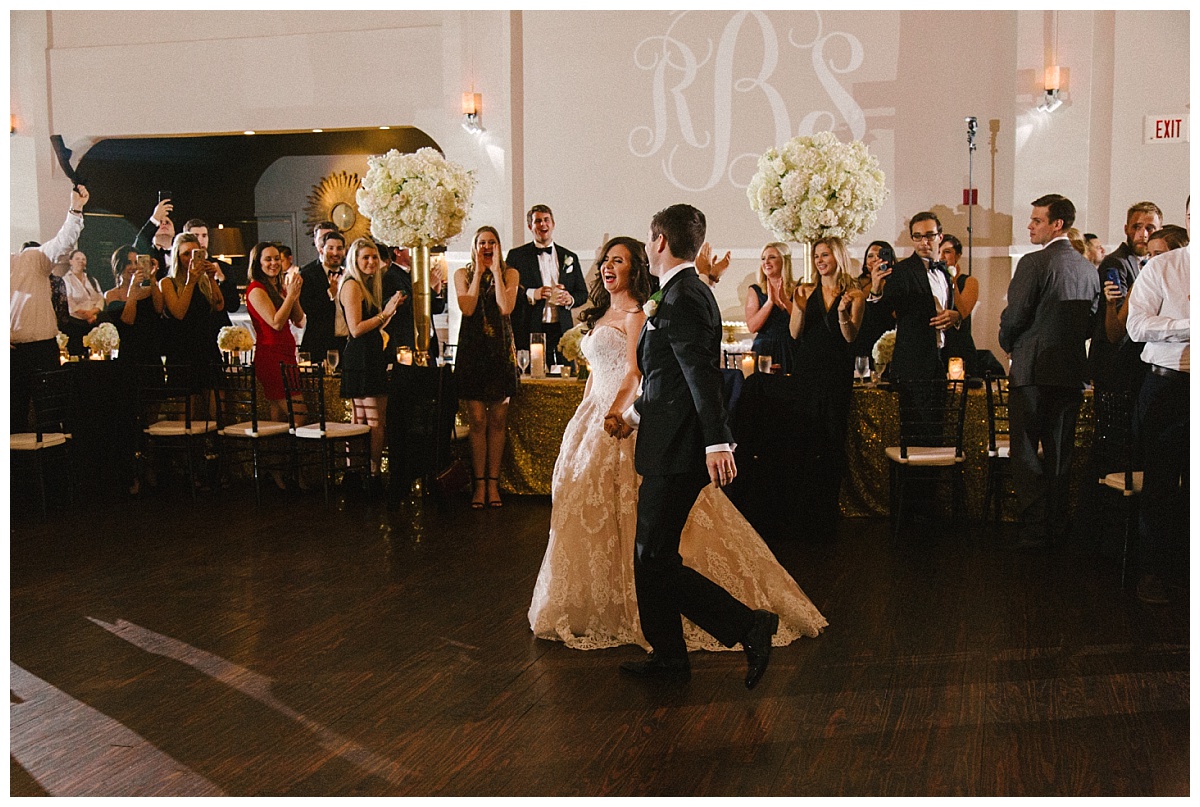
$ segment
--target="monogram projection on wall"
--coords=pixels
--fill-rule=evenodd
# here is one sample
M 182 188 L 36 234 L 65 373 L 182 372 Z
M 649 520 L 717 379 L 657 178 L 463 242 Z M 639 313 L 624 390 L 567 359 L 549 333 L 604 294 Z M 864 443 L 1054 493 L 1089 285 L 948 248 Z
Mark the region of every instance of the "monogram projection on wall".
M 766 12 L 744 10 L 731 15 L 713 44 L 717 27 L 705 24 L 717 17 L 714 13 L 677 12 L 663 34 L 644 38 L 633 50 L 634 65 L 648 74 L 652 101 L 652 124 L 635 126 L 628 134 L 628 150 L 638 158 L 660 158 L 664 177 L 680 190 L 692 192 L 710 190 L 725 180 L 736 189 L 748 186 L 758 155 L 771 146 L 780 146 L 793 136 L 833 130 L 843 140 L 863 138 L 867 131 L 866 115 L 839 78 L 862 68 L 865 55 L 861 40 L 846 31 L 825 31 L 820 12 L 789 13 L 786 31 L 781 35 Z M 793 112 L 803 111 L 793 129 Z

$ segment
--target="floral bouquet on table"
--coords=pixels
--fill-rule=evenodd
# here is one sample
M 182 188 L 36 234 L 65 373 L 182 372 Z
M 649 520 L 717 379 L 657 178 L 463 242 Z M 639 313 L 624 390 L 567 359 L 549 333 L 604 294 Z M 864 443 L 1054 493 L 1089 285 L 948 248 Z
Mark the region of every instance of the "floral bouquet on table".
M 228 352 L 239 352 L 248 351 L 253 348 L 253 339 L 249 330 L 243 326 L 224 326 L 219 331 L 217 337 L 217 343 L 220 350 Z
M 758 170 L 746 190 L 750 205 L 762 222 L 780 241 L 811 242 L 823 237 L 837 237 L 849 242 L 875 224 L 877 212 L 887 196 L 884 173 L 861 140 L 843 144 L 829 131 L 809 137 L 795 137 L 781 147 L 767 150 L 758 160 Z
M 64 352 L 68 349 L 69 339 L 68 335 L 60 331 L 56 335 L 56 342 L 60 352 Z
M 356 195 L 357 207 L 371 219 L 371 234 L 389 244 L 412 247 L 440 245 L 459 234 L 470 211 L 475 179 L 472 172 L 447 159 L 435 149 L 428 147 L 404 155 L 394 148 L 386 154 L 368 157 L 368 170 Z
M 115 326 L 111 323 L 106 322 L 97 326 L 84 336 L 82 340 L 84 347 L 107 354 L 119 348 L 120 340 L 119 334 Z
M 558 349 L 567 360 L 576 363 L 579 370 L 579 378 L 587 378 L 587 363 L 581 348 L 581 342 L 586 330 L 585 325 L 580 323 L 567 331 L 561 336 L 558 345 Z
M 895 328 L 882 334 L 872 348 L 872 355 L 876 368 L 881 368 L 891 362 L 894 349 L 896 334 Z

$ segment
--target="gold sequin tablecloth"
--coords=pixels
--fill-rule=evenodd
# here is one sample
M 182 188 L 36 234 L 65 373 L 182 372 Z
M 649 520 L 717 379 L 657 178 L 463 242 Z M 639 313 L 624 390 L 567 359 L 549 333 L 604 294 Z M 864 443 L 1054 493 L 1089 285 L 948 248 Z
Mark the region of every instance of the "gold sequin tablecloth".
M 855 387 L 850 415 L 846 449 L 848 469 L 842 484 L 839 500 L 843 516 L 889 516 L 889 462 L 884 453 L 886 447 L 899 445 L 899 417 L 896 394 L 883 389 Z M 985 490 L 988 435 L 986 394 L 983 389 L 969 390 L 964 428 L 964 474 L 967 497 L 967 515 L 972 518 L 981 517 Z M 1084 476 L 1084 469 L 1091 441 L 1093 422 L 1092 398 L 1089 391 L 1085 396 L 1076 428 L 1076 445 L 1072 466 L 1072 498 Z M 1010 500 L 1006 513 L 1012 513 Z
M 574 379 L 532 379 L 523 379 L 509 409 L 508 436 L 501 471 L 501 486 L 507 493 L 549 495 L 553 469 L 565 427 L 583 397 L 584 382 Z M 871 387 L 854 388 L 846 448 L 848 467 L 839 498 L 843 515 L 850 517 L 887 517 L 889 510 L 889 471 L 884 449 L 899 442 L 898 406 L 895 393 Z M 970 518 L 981 517 L 986 474 L 987 419 L 985 390 L 975 389 L 969 391 L 964 435 L 967 512 Z M 1091 439 L 1093 418 L 1091 394 L 1086 393 L 1079 417 L 1072 473 L 1072 494 L 1084 480 L 1084 468 Z M 1011 515 L 1012 501 L 1006 505 Z
M 523 378 L 509 407 L 507 437 L 500 475 L 500 486 L 507 493 L 549 495 L 554 466 L 566 426 L 582 400 L 585 383 L 576 378 L 562 379 L 555 378 L 537 379 Z

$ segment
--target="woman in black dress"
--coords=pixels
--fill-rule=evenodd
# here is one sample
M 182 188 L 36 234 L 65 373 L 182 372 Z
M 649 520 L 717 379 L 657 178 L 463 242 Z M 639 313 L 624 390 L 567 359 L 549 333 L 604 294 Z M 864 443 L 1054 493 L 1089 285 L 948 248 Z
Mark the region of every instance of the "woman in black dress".
M 343 311 L 349 335 L 340 362 L 342 370 L 341 396 L 353 400 L 353 421 L 369 425 L 371 448 L 370 471 L 376 483 L 380 476 L 383 449 L 386 441 L 387 365 L 383 334 L 399 303 L 399 292 L 384 302 L 382 276 L 378 246 L 371 240 L 365 237 L 357 239 L 351 244 L 346 257 L 346 268 L 338 293 L 338 299 Z
M 189 383 L 193 393 L 193 418 L 200 410 L 198 404 L 203 400 L 209 404 L 207 412 L 215 415 L 215 400 L 211 397 L 219 376 L 221 359 L 213 323 L 213 313 L 223 309 L 224 301 L 219 285 L 214 278 L 218 267 L 207 259 L 206 250 L 201 249 L 197 235 L 182 232 L 175 238 L 170 255 L 170 270 L 159 283 L 165 314 L 164 343 L 168 364 L 187 366 L 190 372 Z
M 790 249 L 783 242 L 771 242 L 763 248 L 757 282 L 750 286 L 745 306 L 745 318 L 749 332 L 756 334 L 752 349 L 758 356 L 769 355 L 773 364 L 779 364 L 781 373 L 788 374 L 794 372 L 794 343 L 789 333 L 789 320 L 793 311 L 792 297 L 795 286 Z
M 817 531 L 832 534 L 838 514 L 838 494 L 845 465 L 844 448 L 847 418 L 852 394 L 854 353 L 852 345 L 862 324 L 865 297 L 847 270 L 850 265 L 848 253 L 841 239 L 831 237 L 817 240 L 812 246 L 812 260 L 818 282 L 815 286 L 799 286 L 795 293 L 790 332 L 797 340 L 796 372 L 803 388 L 807 390 L 809 405 L 807 454 L 801 467 L 817 470 L 808 488 L 813 491 Z
M 946 263 L 955 284 L 954 304 L 962 318 L 959 328 L 948 328 L 944 331 L 945 337 L 945 348 L 942 356 L 963 358 L 965 371 L 968 376 L 977 376 L 981 374 L 976 357 L 976 350 L 971 331 L 971 314 L 979 298 L 979 283 L 977 279 L 965 273 L 959 265 L 962 254 L 962 243 L 956 236 L 944 233 L 938 255 Z
M 473 241 L 471 262 L 456 271 L 454 278 L 461 319 L 456 357 L 459 395 L 467 404 L 475 484 L 472 502 L 473 508 L 491 507 L 501 507 L 498 483 L 499 469 L 505 441 L 508 404 L 517 387 L 517 368 L 510 316 L 515 306 L 519 281 L 519 272 L 505 265 L 498 232 L 489 225 L 478 229 Z
M 144 268 L 138 265 L 138 252 L 129 244 L 117 247 L 112 256 L 111 263 L 116 285 L 105 294 L 106 312 L 117 327 L 120 338 L 119 360 L 133 367 L 159 362 L 158 332 L 163 304 L 162 294 L 154 279 L 154 265 L 150 261 Z

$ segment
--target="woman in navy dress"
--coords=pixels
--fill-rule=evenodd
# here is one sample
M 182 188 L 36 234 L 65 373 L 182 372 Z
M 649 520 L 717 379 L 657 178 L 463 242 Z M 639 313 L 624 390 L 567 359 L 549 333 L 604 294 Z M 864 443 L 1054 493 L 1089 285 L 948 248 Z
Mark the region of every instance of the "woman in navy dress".
M 762 252 L 757 282 L 750 287 L 745 306 L 745 316 L 748 330 L 756 335 L 751 349 L 759 356 L 770 355 L 773 364 L 779 365 L 782 374 L 794 373 L 794 342 L 789 333 L 789 323 L 793 309 L 792 297 L 795 286 L 790 249 L 783 242 L 773 242 L 766 245 Z

